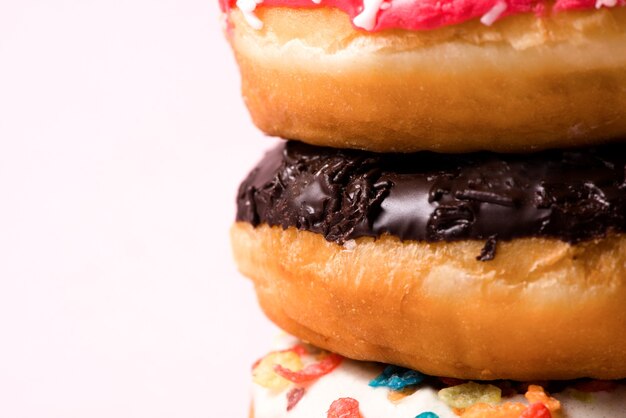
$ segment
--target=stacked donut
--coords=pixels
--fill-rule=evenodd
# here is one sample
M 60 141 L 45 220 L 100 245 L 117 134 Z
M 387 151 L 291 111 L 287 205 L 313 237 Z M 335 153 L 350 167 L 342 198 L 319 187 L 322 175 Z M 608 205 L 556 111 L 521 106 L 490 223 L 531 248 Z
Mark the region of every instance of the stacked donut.
M 473 418 L 626 417 L 626 313 L 626 6 L 625 0 L 223 0 L 226 31 L 241 69 L 244 98 L 256 125 L 267 134 L 296 140 L 284 141 L 263 158 L 241 185 L 232 239 L 235 258 L 241 271 L 253 280 L 262 309 L 272 321 L 299 339 L 281 338 L 275 350 L 254 364 L 254 417 Z

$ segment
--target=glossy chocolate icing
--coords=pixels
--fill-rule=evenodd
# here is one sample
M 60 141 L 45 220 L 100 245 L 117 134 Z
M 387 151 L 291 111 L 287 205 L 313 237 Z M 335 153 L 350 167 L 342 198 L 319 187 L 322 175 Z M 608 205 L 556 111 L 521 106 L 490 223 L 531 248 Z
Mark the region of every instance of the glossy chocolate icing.
M 496 241 L 535 236 L 550 237 L 573 243 L 605 235 L 609 231 L 626 232 L 626 144 L 614 144 L 596 148 L 559 150 L 517 155 L 486 153 L 451 155 L 426 152 L 410 154 L 378 154 L 358 151 L 315 147 L 296 142 L 286 142 L 270 151 L 239 187 L 237 220 L 257 224 L 296 228 L 321 234 L 329 241 L 341 243 L 354 238 L 390 234 L 403 240 L 444 241 L 475 239 L 487 241 L 478 259 L 485 261 L 495 256 Z

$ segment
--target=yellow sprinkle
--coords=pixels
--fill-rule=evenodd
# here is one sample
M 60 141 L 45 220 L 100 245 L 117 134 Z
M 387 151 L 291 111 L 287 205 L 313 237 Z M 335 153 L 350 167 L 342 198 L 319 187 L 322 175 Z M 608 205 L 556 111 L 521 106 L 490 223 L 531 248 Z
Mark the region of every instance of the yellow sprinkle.
M 295 371 L 300 371 L 303 367 L 300 357 L 294 352 L 288 351 L 286 352 L 277 352 L 271 353 L 262 359 L 258 365 L 253 369 L 253 380 L 255 383 L 267 388 L 279 390 L 287 388 L 292 383 L 274 372 L 274 365 L 280 365 L 286 368 Z
M 501 402 L 501 391 L 498 387 L 488 384 L 480 384 L 473 382 L 469 382 L 464 384 L 443 389 L 438 392 L 438 397 L 449 406 L 453 408 L 467 408 L 477 403 L 496 404 Z

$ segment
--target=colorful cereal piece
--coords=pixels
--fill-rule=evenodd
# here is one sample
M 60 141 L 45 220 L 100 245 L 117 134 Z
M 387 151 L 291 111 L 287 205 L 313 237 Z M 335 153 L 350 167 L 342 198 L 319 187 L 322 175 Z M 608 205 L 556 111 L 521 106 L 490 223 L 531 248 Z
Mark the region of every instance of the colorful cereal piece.
M 361 418 L 359 410 L 359 405 L 358 401 L 352 398 L 340 398 L 332 402 L 329 409 L 327 414 L 327 418 Z
M 287 394 L 287 406 L 286 410 L 291 411 L 297 404 L 302 398 L 306 390 L 302 387 L 295 387 L 290 390 Z
M 343 358 L 339 355 L 334 353 L 330 353 L 316 363 L 310 364 L 301 369 L 294 369 L 277 363 L 274 367 L 274 371 L 279 375 L 288 380 L 295 383 L 301 383 L 313 380 L 329 373 L 337 367 L 341 362 Z
M 389 391 L 387 397 L 390 401 L 394 403 L 398 402 L 406 397 L 411 395 L 417 391 L 417 387 L 413 386 L 408 386 L 398 391 L 392 390 Z
M 532 404 L 540 403 L 546 406 L 551 412 L 555 412 L 559 410 L 561 406 L 559 401 L 556 399 L 547 395 L 542 387 L 537 385 L 530 385 L 524 397 Z
M 423 412 L 416 416 L 415 418 L 438 418 L 440 417 L 436 414 L 432 412 Z
M 501 400 L 501 390 L 496 386 L 488 384 L 480 384 L 473 382 L 469 382 L 464 384 L 442 389 L 438 393 L 438 397 L 449 406 L 453 408 L 468 408 L 477 403 L 498 404 Z
M 381 374 L 369 382 L 369 386 L 374 387 L 387 387 L 393 390 L 398 391 L 403 389 L 408 386 L 421 383 L 425 377 L 424 375 L 416 371 L 396 366 L 388 365 Z
M 290 385 L 290 381 L 282 377 L 275 372 L 275 367 L 286 367 L 290 370 L 298 371 L 302 369 L 303 365 L 299 355 L 293 351 L 285 351 L 283 352 L 272 352 L 260 360 L 253 369 L 253 381 L 258 384 L 267 388 L 279 390 L 287 388 Z
M 516 402 L 507 402 L 499 405 L 492 405 L 485 403 L 478 403 L 464 410 L 459 411 L 458 415 L 462 418 L 519 418 L 522 413 L 527 409 L 526 405 Z
M 552 415 L 549 409 L 542 403 L 538 402 L 533 404 L 526 409 L 518 418 L 552 418 Z
M 264 357 L 259 359 L 253 363 L 252 367 L 253 371 L 259 364 L 263 359 L 271 354 L 278 353 L 282 353 L 293 352 L 296 354 L 301 357 L 307 354 L 307 351 L 305 347 L 301 344 L 297 344 L 287 349 L 276 351 L 274 351 L 270 353 L 266 356 Z

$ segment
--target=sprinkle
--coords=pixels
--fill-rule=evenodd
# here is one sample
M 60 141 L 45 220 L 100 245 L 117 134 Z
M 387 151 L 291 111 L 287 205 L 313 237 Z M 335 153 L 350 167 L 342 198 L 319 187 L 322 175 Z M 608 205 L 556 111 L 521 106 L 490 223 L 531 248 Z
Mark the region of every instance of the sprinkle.
M 361 418 L 359 410 L 359 405 L 358 401 L 352 398 L 340 398 L 332 402 L 329 409 L 327 414 L 327 418 Z
M 599 9 L 603 7 L 603 6 L 608 8 L 613 7 L 615 7 L 617 4 L 617 0 L 596 0 L 595 7 L 597 9 Z
M 264 357 L 261 361 L 256 364 L 253 370 L 253 381 L 258 384 L 267 388 L 280 390 L 284 389 L 290 385 L 289 380 L 285 379 L 275 372 L 276 367 L 287 367 L 291 370 L 297 371 L 302 369 L 303 365 L 300 356 L 293 351 L 287 351 L 285 352 L 273 352 Z
M 520 414 L 524 412 L 527 408 L 524 404 L 516 402 L 508 402 L 498 405 L 492 405 L 484 403 L 478 403 L 462 411 L 458 414 L 462 418 L 483 418 L 487 417 L 492 418 L 520 418 Z
M 533 404 L 526 409 L 518 418 L 552 418 L 552 415 L 549 409 L 542 403 L 538 402 Z
M 618 385 L 616 382 L 608 380 L 590 380 L 576 383 L 573 387 L 577 390 L 583 392 L 598 392 L 603 391 L 610 392 L 616 389 Z
M 440 417 L 436 414 L 432 412 L 423 412 L 416 416 L 415 418 L 438 418 Z
M 263 0 L 237 0 L 236 5 L 241 11 L 247 23 L 254 29 L 259 30 L 263 28 L 263 22 L 256 16 L 254 12 L 258 4 L 262 3 Z
M 321 4 L 321 0 L 312 0 L 313 3 L 317 4 Z
M 408 386 L 421 383 L 425 377 L 424 375 L 416 371 L 396 366 L 388 365 L 381 374 L 369 382 L 369 386 L 374 387 L 387 387 L 393 390 L 398 391 Z
M 363 9 L 360 14 L 354 17 L 353 22 L 355 26 L 369 31 L 373 30 L 376 24 L 377 16 L 378 13 L 384 0 L 363 0 Z
M 319 362 L 308 365 L 302 369 L 297 370 L 278 364 L 274 365 L 274 370 L 277 374 L 290 381 L 296 383 L 301 383 L 313 380 L 329 373 L 337 367 L 341 362 L 343 358 L 339 355 L 334 353 L 330 353 L 320 360 Z
M 398 391 L 392 390 L 389 391 L 387 396 L 388 400 L 392 402 L 392 403 L 396 403 L 408 396 L 409 396 L 413 394 L 417 391 L 417 387 L 413 386 L 408 386 Z
M 488 384 L 480 384 L 473 382 L 469 382 L 464 384 L 443 389 L 438 392 L 438 397 L 449 406 L 453 408 L 467 408 L 477 403 L 498 404 L 501 400 L 501 391 L 498 387 Z
M 343 246 L 346 251 L 353 251 L 356 249 L 357 245 L 356 241 L 353 239 L 346 241 Z
M 537 385 L 530 385 L 524 397 L 532 404 L 540 403 L 544 405 L 552 412 L 555 412 L 559 410 L 561 406 L 558 400 L 547 395 L 542 387 Z
M 497 244 L 497 235 L 491 235 L 486 241 L 478 256 L 475 258 L 479 261 L 490 261 L 494 259 L 496 254 Z
M 286 409 L 288 412 L 294 408 L 302 398 L 306 390 L 302 387 L 293 387 L 287 394 L 287 407 Z
M 494 6 L 486 13 L 481 17 L 480 22 L 486 26 L 490 26 L 497 21 L 500 17 L 506 10 L 508 6 L 506 2 L 502 0 L 496 2 Z M 600 1 L 602 0 L 597 0 Z M 613 0 L 608 0 L 611 1 Z

